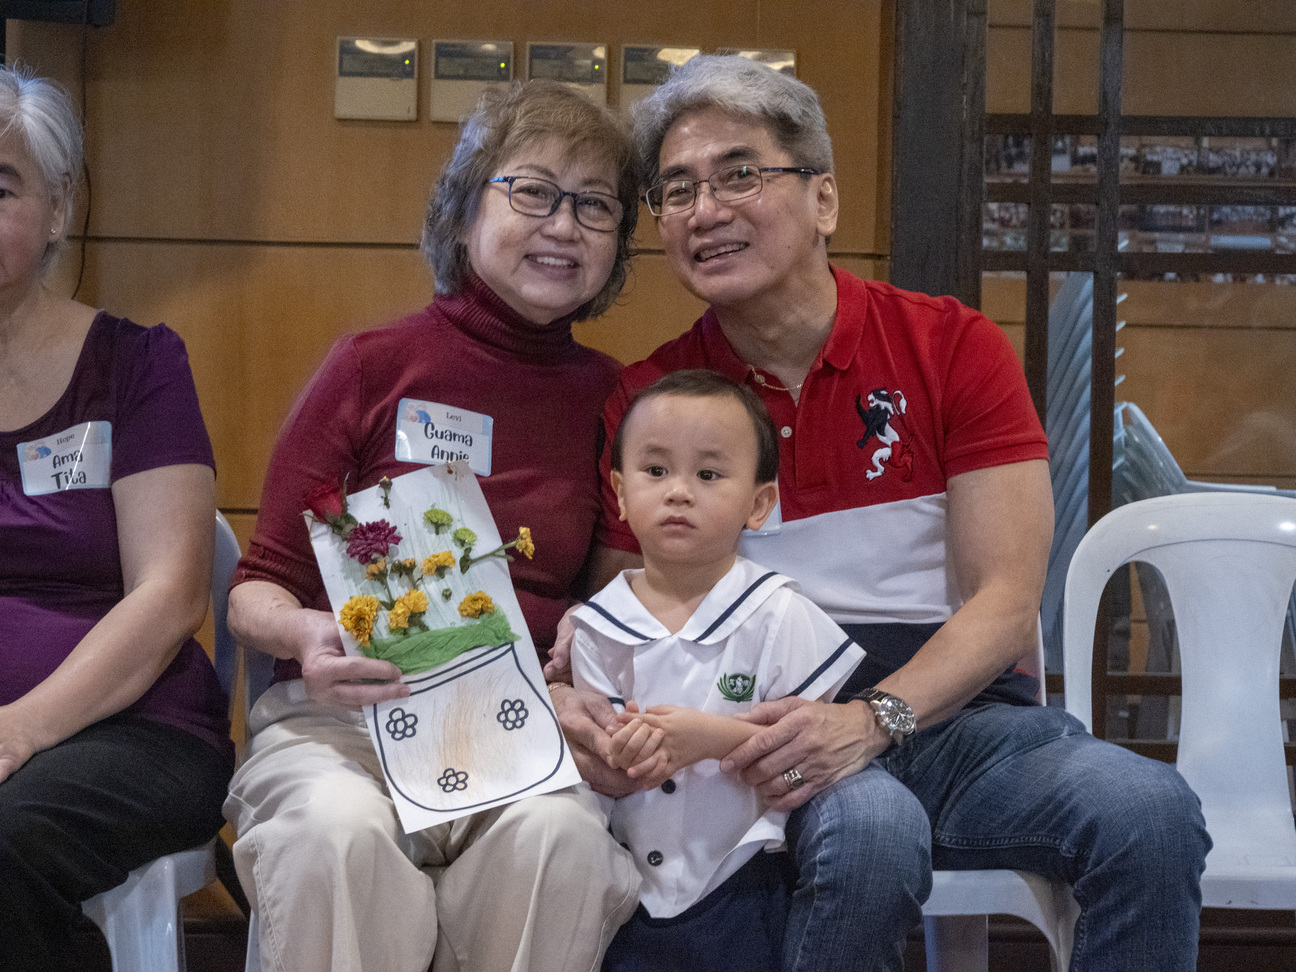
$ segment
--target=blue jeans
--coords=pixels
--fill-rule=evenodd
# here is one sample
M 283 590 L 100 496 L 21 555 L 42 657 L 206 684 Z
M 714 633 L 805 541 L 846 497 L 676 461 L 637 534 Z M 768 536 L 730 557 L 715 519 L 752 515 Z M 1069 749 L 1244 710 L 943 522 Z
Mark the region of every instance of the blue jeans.
M 1074 717 L 1057 708 L 989 704 L 967 708 L 952 719 L 922 731 L 857 774 L 840 781 L 791 814 L 786 835 L 800 872 L 784 943 L 784 970 L 900 970 L 906 935 L 921 919 L 921 905 L 931 891 L 930 869 L 1020 869 L 1070 883 L 1082 911 L 1075 933 L 1071 970 L 1195 970 L 1200 902 L 1199 880 L 1210 843 L 1196 796 L 1173 768 L 1093 738 Z

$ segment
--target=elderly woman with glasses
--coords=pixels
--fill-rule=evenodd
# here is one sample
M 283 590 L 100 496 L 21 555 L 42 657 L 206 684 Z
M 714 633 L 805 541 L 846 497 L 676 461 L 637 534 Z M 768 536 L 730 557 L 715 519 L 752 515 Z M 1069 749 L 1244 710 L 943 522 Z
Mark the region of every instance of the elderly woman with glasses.
M 637 167 L 626 135 L 612 114 L 556 83 L 539 81 L 489 94 L 466 124 L 428 204 L 422 249 L 434 272 L 437 294 L 431 306 L 388 327 L 340 340 L 303 393 L 282 430 L 266 479 L 254 538 L 234 580 L 229 624 L 242 642 L 277 657 L 277 679 L 253 711 L 248 757 L 232 784 L 225 815 L 238 829 L 235 864 L 258 917 L 261 964 L 269 970 L 382 969 L 391 972 L 455 969 L 591 969 L 636 903 L 639 879 L 628 854 L 610 838 L 596 799 L 586 787 L 537 796 L 412 834 L 402 832 L 359 707 L 410 694 L 395 664 L 344 654 L 301 513 L 318 489 L 360 490 L 417 468 L 395 458 L 400 399 L 425 400 L 490 416 L 494 425 L 490 474 L 479 480 L 502 534 L 527 523 L 535 536 L 536 556 L 511 563 L 512 581 L 535 644 L 547 651 L 588 552 L 599 507 L 596 469 L 601 406 L 618 379 L 616 362 L 573 341 L 571 325 L 607 310 L 623 286 L 637 214 Z

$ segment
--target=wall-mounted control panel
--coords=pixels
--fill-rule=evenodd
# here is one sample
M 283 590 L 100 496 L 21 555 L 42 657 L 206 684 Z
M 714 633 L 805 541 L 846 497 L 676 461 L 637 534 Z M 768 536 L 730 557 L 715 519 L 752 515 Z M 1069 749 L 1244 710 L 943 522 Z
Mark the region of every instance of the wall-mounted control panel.
M 512 41 L 477 41 L 435 40 L 432 46 L 432 62 L 429 105 L 429 118 L 434 121 L 458 122 L 472 113 L 484 92 L 492 87 L 508 83 L 513 78 L 514 50 Z
M 629 111 L 635 103 L 650 95 L 660 84 L 664 83 L 673 67 L 684 63 L 701 52 L 698 48 L 640 45 L 625 45 L 622 49 L 622 76 L 619 102 L 623 110 Z
M 418 40 L 405 39 L 353 37 L 338 37 L 337 47 L 334 113 L 337 119 L 395 120 L 414 121 L 417 117 Z
M 527 43 L 528 79 L 548 78 L 565 83 L 584 94 L 598 105 L 607 105 L 607 45 L 587 43 Z

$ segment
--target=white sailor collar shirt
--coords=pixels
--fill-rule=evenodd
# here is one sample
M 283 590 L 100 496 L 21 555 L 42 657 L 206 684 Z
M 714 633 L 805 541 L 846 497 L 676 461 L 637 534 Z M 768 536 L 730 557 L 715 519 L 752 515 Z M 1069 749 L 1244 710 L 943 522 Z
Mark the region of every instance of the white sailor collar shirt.
M 682 705 L 717 714 L 739 715 L 759 702 L 793 695 L 816 700 L 837 692 L 865 654 L 829 617 L 800 593 L 794 580 L 739 557 L 730 571 L 714 586 L 682 629 L 673 635 L 643 607 L 628 583 L 636 571 L 625 571 L 573 614 L 572 668 L 576 686 L 605 694 L 618 709 L 632 699 L 643 709 L 659 704 Z M 782 848 L 786 814 L 766 811 L 754 788 L 720 772 L 718 760 L 705 760 L 681 771 L 659 788 L 618 799 L 611 810 L 612 833 L 630 849 L 644 878 L 641 900 L 652 917 L 673 917 L 703 898 L 759 851 Z

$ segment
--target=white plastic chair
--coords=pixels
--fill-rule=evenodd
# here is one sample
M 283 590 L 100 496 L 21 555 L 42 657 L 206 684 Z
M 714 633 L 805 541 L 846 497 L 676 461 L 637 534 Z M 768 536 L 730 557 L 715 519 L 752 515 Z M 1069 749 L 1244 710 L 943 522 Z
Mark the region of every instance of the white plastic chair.
M 114 972 L 182 972 L 186 967 L 180 909 L 180 898 L 195 892 L 216 879 L 214 839 L 206 845 L 159 858 L 131 872 L 125 882 L 82 903 L 82 912 L 98 925 L 108 943 Z M 217 674 L 226 693 L 231 696 L 237 659 L 234 642 L 226 627 L 229 583 L 240 555 L 237 539 L 225 518 L 217 511 L 212 593 Z
M 1182 713 L 1176 767 L 1200 798 L 1212 846 L 1201 883 L 1205 907 L 1296 909 L 1296 835 L 1280 724 L 1278 682 L 1283 626 L 1296 577 L 1296 499 L 1257 493 L 1209 492 L 1166 496 L 1137 501 L 1116 509 L 1094 525 L 1076 550 L 1067 578 L 1064 613 L 1065 707 L 1088 727 L 1092 724 L 1091 664 L 1096 612 L 1105 584 L 1119 566 L 1136 561 L 1156 567 L 1168 588 L 1176 622 L 1182 670 Z
M 1064 972 L 1068 969 L 1075 923 L 1080 910 L 1068 886 L 1028 872 L 1004 869 L 958 871 L 934 870 L 932 892 L 923 907 L 927 972 L 985 972 L 988 968 L 988 915 L 1009 914 L 1028 921 L 1042 932 L 1048 942 L 1053 972 Z M 1039 680 L 1038 702 L 1045 704 L 1043 641 L 1038 628 L 1036 650 L 1018 665 Z

